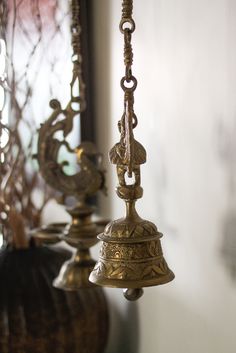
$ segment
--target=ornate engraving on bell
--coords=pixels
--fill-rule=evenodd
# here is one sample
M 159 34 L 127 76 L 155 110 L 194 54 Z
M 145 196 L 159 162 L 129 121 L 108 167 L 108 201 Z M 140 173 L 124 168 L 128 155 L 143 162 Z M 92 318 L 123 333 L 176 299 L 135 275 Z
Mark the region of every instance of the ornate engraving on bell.
M 127 213 L 125 218 L 109 223 L 102 234 L 98 236 L 102 243 L 99 260 L 89 278 L 94 283 L 106 286 L 124 288 L 132 288 L 132 289 L 163 284 L 172 280 L 174 275 L 168 266 L 163 256 L 160 239 L 162 235 L 157 229 L 155 225 L 149 221 L 143 220 L 137 215 L 133 203 L 133 207 L 127 207 Z
M 169 268 L 163 256 L 160 239 L 162 235 L 157 229 L 155 225 L 149 221 L 142 219 L 137 213 L 135 206 L 136 201 L 143 196 L 143 190 L 140 184 L 140 165 L 146 162 L 146 152 L 144 148 L 134 137 L 133 130 L 137 125 L 137 118 L 134 112 L 134 92 L 137 86 L 137 80 L 132 74 L 133 53 L 131 41 L 132 35 L 135 29 L 135 24 L 132 17 L 133 4 L 132 0 L 123 0 L 122 17 L 120 24 L 120 29 L 124 37 L 124 53 L 125 75 L 121 80 L 121 87 L 124 92 L 124 111 L 121 119 L 118 123 L 120 135 L 120 140 L 111 150 L 109 154 L 110 162 L 116 165 L 117 173 L 119 184 L 116 190 L 118 196 L 125 201 L 126 207 L 126 217 L 110 222 L 106 227 L 103 233 L 97 237 L 102 241 L 99 260 L 95 266 L 89 278 L 90 281 L 99 285 L 112 287 L 127 288 L 124 292 L 124 296 L 129 300 L 137 300 L 142 294 L 142 287 L 158 285 L 170 282 L 174 278 L 174 274 Z

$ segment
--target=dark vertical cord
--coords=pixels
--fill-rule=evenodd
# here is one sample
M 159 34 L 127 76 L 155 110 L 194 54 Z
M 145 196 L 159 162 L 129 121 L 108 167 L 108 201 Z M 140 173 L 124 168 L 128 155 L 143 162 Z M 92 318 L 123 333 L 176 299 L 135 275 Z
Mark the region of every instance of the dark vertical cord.
M 85 111 L 81 113 L 81 137 L 82 141 L 87 141 L 96 142 L 95 129 L 94 106 L 92 78 L 93 73 L 92 68 L 92 46 L 91 48 L 92 37 L 91 9 L 91 2 L 87 0 L 78 0 L 80 5 L 80 21 L 82 29 L 81 38 L 81 48 L 83 59 L 82 65 L 83 75 L 86 87 L 86 101 L 87 103 Z

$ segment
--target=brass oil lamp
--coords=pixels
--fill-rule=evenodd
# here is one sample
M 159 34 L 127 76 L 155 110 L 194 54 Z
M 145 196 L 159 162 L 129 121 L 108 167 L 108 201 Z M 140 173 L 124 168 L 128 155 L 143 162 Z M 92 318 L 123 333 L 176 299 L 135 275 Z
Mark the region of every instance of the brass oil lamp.
M 143 196 L 143 190 L 140 184 L 140 165 L 146 162 L 146 152 L 143 146 L 139 142 L 135 140 L 133 131 L 137 124 L 137 118 L 134 112 L 134 92 L 137 86 L 137 79 L 132 75 L 133 53 L 131 40 L 135 27 L 135 23 L 132 17 L 133 7 L 133 0 L 123 0 L 122 5 L 122 18 L 120 24 L 120 30 L 124 37 L 124 53 L 125 75 L 121 80 L 121 87 L 124 92 L 124 112 L 118 124 L 120 135 L 120 141 L 111 149 L 109 154 L 110 162 L 116 165 L 116 168 L 119 184 L 116 190 L 118 196 L 123 199 L 126 205 L 126 212 L 124 217 L 109 223 L 98 237 L 102 242 L 99 260 L 95 266 L 89 278 L 90 281 L 98 285 L 119 288 L 126 288 L 123 295 L 129 300 L 137 300 L 143 293 L 142 287 L 154 286 L 168 283 L 174 279 L 174 274 L 169 268 L 163 256 L 160 239 L 162 235 L 154 224 L 149 221 L 142 219 L 138 214 L 135 208 L 135 202 Z
M 72 211 L 73 223 L 62 236 L 63 224 L 58 224 L 33 231 L 34 235 L 46 242 L 52 243 L 59 241 L 61 237 L 69 237 L 78 251 L 74 259 L 75 267 L 71 266 L 71 277 L 76 279 L 77 290 L 69 293 L 52 288 L 51 283 L 63 263 L 71 256 L 70 252 L 60 248 L 54 249 L 36 244 L 28 236 L 28 228 L 32 225 L 36 226 L 41 213 L 41 208 L 37 209 L 32 202 L 32 190 L 35 190 L 35 178 L 31 184 L 28 171 L 25 167 L 28 155 L 24 150 L 22 142 L 25 136 L 20 134 L 19 124 L 24 114 L 17 115 L 15 124 L 10 127 L 1 120 L 5 99 L 5 94 L 12 86 L 11 80 L 7 81 L 7 58 L 11 60 L 11 52 L 6 51 L 5 28 L 8 11 L 7 0 L 0 0 L 0 82 L 0 140 L 0 303 L 0 353 L 9 353 L 29 352 L 36 353 L 50 353 L 53 349 L 57 353 L 100 353 L 104 352 L 109 330 L 109 321 L 108 308 L 103 289 L 88 283 L 88 270 L 94 263 L 89 254 L 89 246 L 97 241 L 95 236 L 101 227 L 100 223 L 94 223 L 89 219 L 93 209 L 86 205 L 86 198 L 104 187 L 104 174 L 101 166 L 101 157 L 91 143 L 83 143 L 75 149 L 80 168 L 80 172 L 73 176 L 69 176 L 64 173 L 61 165 L 57 163 L 57 154 L 61 145 L 65 143 L 56 139 L 55 133 L 62 131 L 66 137 L 71 128 L 72 121 L 80 109 L 71 108 L 72 102 L 79 104 L 80 100 L 78 96 L 73 97 L 65 110 L 59 109 L 59 103 L 54 101 L 50 104 L 55 108 L 51 118 L 41 128 L 39 135 L 39 151 L 38 158 L 42 172 L 46 180 L 65 195 L 72 195 L 75 189 L 78 203 Z M 15 14 L 21 23 L 20 8 L 25 6 L 24 1 L 18 2 Z M 79 63 L 75 57 L 74 70 L 75 78 L 79 72 Z M 72 4 L 73 13 L 78 15 L 79 1 Z M 10 90 L 11 97 L 18 102 L 14 90 Z M 76 27 L 73 39 L 77 44 L 76 36 L 78 32 Z M 26 32 L 27 39 L 32 39 L 30 33 Z M 84 102 L 81 98 L 81 109 L 84 109 Z M 86 160 L 92 154 L 93 162 Z M 38 21 L 38 7 L 35 13 Z M 12 114 L 14 119 L 14 110 L 10 107 Z M 67 283 L 71 288 L 73 281 Z M 15 49 L 13 38 L 11 45 Z
M 37 158 L 41 173 L 47 183 L 55 189 L 61 192 L 64 197 L 71 196 L 76 198 L 77 202 L 75 207 L 67 210 L 72 218 L 72 222 L 64 228 L 64 224 L 54 224 L 34 230 L 34 236 L 44 242 L 49 243 L 55 243 L 62 240 L 77 250 L 70 260 L 66 261 L 62 267 L 58 276 L 54 281 L 54 286 L 65 290 L 74 290 L 94 286 L 88 279 L 89 275 L 94 266 L 95 261 L 91 258 L 89 248 L 98 242 L 97 236 L 104 228 L 106 222 L 102 221 L 94 222 L 92 216 L 94 212 L 94 208 L 88 204 L 88 199 L 100 190 L 105 191 L 105 175 L 102 165 L 102 156 L 97 150 L 95 146 L 92 142 L 83 142 L 73 150 L 65 139 L 73 129 L 73 121 L 86 109 L 85 94 L 85 86 L 82 75 L 82 66 L 81 43 L 80 39 L 81 27 L 79 21 L 79 2 L 76 0 L 72 0 L 71 5 L 72 21 L 71 26 L 72 44 L 73 52 L 72 56 L 73 70 L 71 85 L 71 98 L 65 109 L 62 108 L 60 102 L 55 99 L 51 100 L 50 105 L 53 110 L 52 114 L 46 122 L 42 124 L 39 130 L 38 143 L 38 151 Z M 68 163 L 65 161 L 59 164 L 58 160 L 59 150 L 64 146 L 68 152 L 76 155 L 79 170 L 75 174 L 69 175 L 65 173 L 64 168 Z M 59 140 L 56 135 L 59 131 L 63 133 L 63 140 Z

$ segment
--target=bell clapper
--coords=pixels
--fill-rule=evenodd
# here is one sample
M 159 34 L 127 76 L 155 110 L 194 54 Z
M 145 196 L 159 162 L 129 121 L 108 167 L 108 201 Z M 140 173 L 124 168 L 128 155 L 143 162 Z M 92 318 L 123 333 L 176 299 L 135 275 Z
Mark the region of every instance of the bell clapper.
M 144 292 L 143 288 L 137 288 L 133 289 L 127 288 L 125 289 L 123 289 L 123 294 L 125 298 L 129 301 L 135 301 L 142 297 L 142 296 L 144 293 Z

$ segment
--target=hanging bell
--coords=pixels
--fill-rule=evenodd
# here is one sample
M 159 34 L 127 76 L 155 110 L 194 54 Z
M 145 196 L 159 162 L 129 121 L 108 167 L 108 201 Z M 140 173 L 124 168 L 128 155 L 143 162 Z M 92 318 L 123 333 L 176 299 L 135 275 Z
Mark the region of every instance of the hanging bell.
M 124 294 L 127 299 L 132 300 L 138 299 L 142 294 L 142 287 L 154 286 L 167 283 L 174 279 L 174 274 L 169 268 L 163 256 L 160 239 L 162 235 L 157 228 L 152 222 L 142 219 L 137 213 L 135 206 L 135 201 L 143 196 L 143 190 L 140 184 L 140 164 L 146 163 L 146 152 L 143 146 L 139 142 L 134 139 L 132 121 L 132 101 L 128 100 L 124 114 L 118 125 L 121 133 L 120 142 L 115 145 L 110 152 L 110 162 L 117 165 L 117 173 L 119 181 L 119 185 L 116 191 L 118 196 L 126 202 L 126 216 L 122 218 L 109 223 L 105 228 L 104 232 L 97 237 L 102 241 L 99 260 L 91 274 L 89 280 L 97 285 L 122 288 L 127 288 Z M 135 179 L 133 183 L 129 185 L 128 177 Z
M 155 225 L 149 221 L 142 219 L 137 213 L 135 207 L 135 203 L 143 194 L 143 190 L 140 184 L 140 165 L 146 162 L 146 152 L 144 148 L 134 137 L 133 131 L 137 124 L 137 118 L 134 112 L 134 92 L 137 86 L 137 81 L 132 73 L 133 55 L 131 39 L 135 28 L 135 24 L 132 17 L 133 5 L 133 0 L 122 0 L 122 18 L 120 24 L 120 30 L 124 37 L 124 53 L 125 75 L 121 80 L 121 87 L 124 92 L 124 111 L 121 119 L 118 123 L 120 135 L 120 140 L 111 150 L 109 154 L 110 162 L 116 165 L 117 173 L 119 184 L 116 191 L 118 196 L 125 201 L 126 207 L 126 213 L 125 217 L 114 221 L 108 224 L 103 233 L 97 237 L 102 241 L 99 260 L 91 274 L 89 280 L 94 283 L 103 286 L 123 288 L 128 288 L 123 292 L 127 300 L 137 300 L 143 293 L 142 287 L 154 286 L 167 283 L 174 279 L 174 274 L 169 268 L 163 256 L 160 239 L 162 235 L 157 229 Z
M 90 276 L 89 280 L 97 285 L 120 288 L 128 288 L 128 290 L 124 293 L 127 299 L 136 300 L 141 294 L 140 288 L 144 287 L 160 285 L 170 282 L 174 278 L 174 274 L 169 268 L 163 256 L 160 239 L 162 235 L 157 229 L 154 224 L 139 217 L 135 209 L 134 204 L 126 202 L 127 212 L 126 217 L 112 222 L 107 225 L 103 233 L 97 237 L 102 241 L 99 260 Z M 132 289 L 136 291 L 128 291 Z

